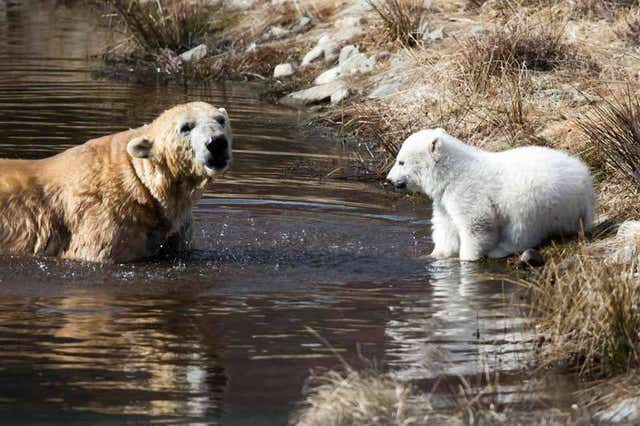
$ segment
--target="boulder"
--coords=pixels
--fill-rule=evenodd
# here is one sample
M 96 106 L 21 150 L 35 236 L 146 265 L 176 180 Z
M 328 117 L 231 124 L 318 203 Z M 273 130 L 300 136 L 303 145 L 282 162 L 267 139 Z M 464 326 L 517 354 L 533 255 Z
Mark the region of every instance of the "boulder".
M 387 97 L 392 95 L 402 90 L 403 86 L 402 82 L 390 82 L 382 82 L 369 94 L 368 99 L 379 99 Z

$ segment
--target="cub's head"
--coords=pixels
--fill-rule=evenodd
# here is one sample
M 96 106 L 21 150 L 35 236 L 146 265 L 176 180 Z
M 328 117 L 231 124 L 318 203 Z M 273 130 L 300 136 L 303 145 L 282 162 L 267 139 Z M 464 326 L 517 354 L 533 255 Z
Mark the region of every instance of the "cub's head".
M 225 171 L 230 165 L 232 158 L 232 137 L 228 114 L 224 108 L 217 108 L 205 102 L 194 102 L 180 105 L 166 111 L 144 129 L 144 136 L 134 138 L 128 143 L 127 150 L 132 157 L 137 158 L 147 159 L 168 168 L 172 175 L 208 178 Z
M 399 189 L 406 188 L 413 192 L 423 192 L 430 196 L 435 182 L 434 171 L 445 150 L 445 145 L 450 137 L 442 128 L 418 131 L 407 138 L 403 143 L 392 168 L 387 175 L 387 181 Z

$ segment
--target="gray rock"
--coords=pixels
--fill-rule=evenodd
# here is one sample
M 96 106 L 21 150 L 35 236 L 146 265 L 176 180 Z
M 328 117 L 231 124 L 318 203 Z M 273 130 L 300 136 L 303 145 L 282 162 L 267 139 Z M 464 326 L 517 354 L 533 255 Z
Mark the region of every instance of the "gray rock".
M 523 252 L 519 259 L 518 264 L 521 267 L 540 267 L 544 265 L 545 261 L 543 257 L 537 250 L 533 249 L 528 249 L 524 252 Z
M 295 69 L 293 65 L 289 63 L 278 64 L 274 69 L 274 72 L 273 77 L 276 78 L 285 78 L 290 76 L 294 74 L 295 73 Z
M 338 55 L 338 51 L 339 47 L 336 41 L 329 35 L 325 33 L 319 40 L 316 46 L 304 56 L 302 62 L 301 66 L 306 66 L 319 58 L 324 56 L 325 61 L 329 62 L 335 60 Z
M 312 27 L 312 20 L 310 17 L 306 16 L 301 16 L 299 22 L 290 30 L 294 33 L 300 33 L 305 31 Z
M 350 54 L 342 63 L 322 73 L 315 79 L 314 84 L 325 84 L 350 75 L 366 73 L 372 71 L 377 61 L 375 54 L 370 57 L 363 53 L 356 52 Z
M 347 45 L 342 48 L 339 55 L 339 59 L 338 63 L 343 64 L 348 58 L 354 54 L 360 53 L 359 52 L 359 48 L 354 45 Z
M 597 422 L 608 423 L 620 423 L 631 424 L 640 421 L 640 398 L 628 398 L 617 403 L 608 409 L 598 412 L 594 417 Z
M 293 106 L 307 106 L 329 101 L 329 100 L 338 102 L 348 95 L 348 92 L 345 96 L 345 89 L 348 89 L 345 83 L 341 79 L 333 82 L 317 86 L 291 93 L 283 97 L 280 101 L 283 104 Z
M 427 34 L 427 39 L 432 42 L 440 41 L 440 40 L 444 39 L 446 34 L 445 33 L 444 27 L 440 27 L 433 30 Z
M 191 64 L 195 64 L 201 60 L 207 55 L 208 51 L 206 44 L 201 44 L 179 55 L 179 57 L 183 63 Z
M 369 94 L 368 99 L 379 99 L 387 97 L 392 95 L 402 90 L 403 86 L 402 82 L 382 82 Z
M 345 99 L 350 95 L 350 91 L 347 86 L 339 89 L 331 95 L 331 102 L 334 106 L 335 105 L 341 102 Z
M 340 78 L 342 74 L 340 65 L 327 70 L 322 73 L 314 80 L 314 84 L 317 85 L 327 84 Z

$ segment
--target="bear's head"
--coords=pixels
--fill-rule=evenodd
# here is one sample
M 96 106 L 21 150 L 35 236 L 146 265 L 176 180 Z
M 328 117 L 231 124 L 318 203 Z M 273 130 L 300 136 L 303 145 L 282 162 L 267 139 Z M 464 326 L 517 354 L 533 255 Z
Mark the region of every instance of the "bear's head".
M 399 151 L 395 163 L 385 179 L 399 189 L 407 189 L 413 192 L 422 192 L 432 197 L 439 186 L 437 168 L 445 153 L 448 142 L 452 137 L 442 128 L 418 131 L 407 138 L 403 143 Z
M 228 114 L 224 108 L 217 108 L 205 102 L 194 102 L 176 106 L 166 111 L 150 124 L 143 129 L 143 135 L 130 140 L 127 146 L 127 151 L 131 157 L 148 160 L 158 167 L 167 169 L 168 174 L 177 178 L 185 177 L 207 179 L 225 171 L 229 166 L 232 159 L 232 137 Z

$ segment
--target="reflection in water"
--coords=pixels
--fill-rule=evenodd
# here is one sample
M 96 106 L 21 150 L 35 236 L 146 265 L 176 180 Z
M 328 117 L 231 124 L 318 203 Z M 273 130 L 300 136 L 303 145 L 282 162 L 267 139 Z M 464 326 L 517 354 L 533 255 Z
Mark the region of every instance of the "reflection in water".
M 408 380 L 429 381 L 439 376 L 480 375 L 486 363 L 507 374 L 505 402 L 529 392 L 518 373 L 527 341 L 519 313 L 507 307 L 515 289 L 481 276 L 497 271 L 483 265 L 421 260 L 417 257 L 429 251 L 428 205 L 412 204 L 373 185 L 317 179 L 310 167 L 296 167 L 303 160 L 311 165 L 342 154 L 334 142 L 301 131 L 298 113 L 261 103 L 247 85 L 226 84 L 207 88 L 149 87 L 91 79 L 89 56 L 100 49 L 105 38 L 88 10 L 57 5 L 53 0 L 0 1 L 0 157 L 41 158 L 100 135 L 140 125 L 173 104 L 200 98 L 229 109 L 235 136 L 235 163 L 231 174 L 212 184 L 196 211 L 196 249 L 189 257 L 128 265 L 91 265 L 48 259 L 0 257 L 0 417 L 8 423 L 76 421 L 88 423 L 137 421 L 196 422 L 231 424 L 284 424 L 311 368 L 340 366 L 332 352 L 306 330 L 317 329 L 352 366 L 363 366 L 362 356 L 383 363 Z

